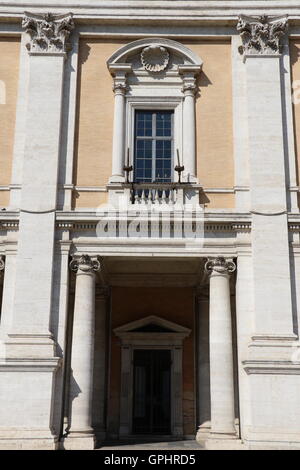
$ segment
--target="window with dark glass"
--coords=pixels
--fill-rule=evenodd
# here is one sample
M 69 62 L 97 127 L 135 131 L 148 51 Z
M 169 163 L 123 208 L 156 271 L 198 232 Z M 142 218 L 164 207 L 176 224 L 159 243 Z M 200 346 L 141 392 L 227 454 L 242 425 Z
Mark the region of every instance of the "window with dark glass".
M 136 110 L 135 115 L 135 127 L 134 170 L 134 181 L 144 183 L 150 182 L 167 183 L 172 181 L 173 159 L 173 126 L 174 115 L 173 111 L 166 111 Z

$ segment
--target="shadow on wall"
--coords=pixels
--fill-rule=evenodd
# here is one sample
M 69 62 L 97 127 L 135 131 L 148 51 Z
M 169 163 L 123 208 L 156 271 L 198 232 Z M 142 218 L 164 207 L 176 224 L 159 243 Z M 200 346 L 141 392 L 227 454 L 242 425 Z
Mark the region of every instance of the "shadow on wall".
M 68 426 L 66 429 L 66 433 L 68 433 L 71 427 L 72 421 L 72 404 L 74 399 L 79 396 L 80 393 L 82 392 L 80 388 L 73 375 L 73 372 L 71 368 L 70 381 L 70 386 L 69 405 L 68 422 Z

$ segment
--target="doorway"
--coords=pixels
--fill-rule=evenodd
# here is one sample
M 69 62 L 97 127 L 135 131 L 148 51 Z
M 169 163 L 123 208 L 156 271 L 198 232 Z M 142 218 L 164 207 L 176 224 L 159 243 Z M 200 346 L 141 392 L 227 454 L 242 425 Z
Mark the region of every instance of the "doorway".
M 115 335 L 121 339 L 121 365 L 120 414 L 119 437 L 124 438 L 134 435 L 175 435 L 179 440 L 183 435 L 183 395 L 182 356 L 184 339 L 190 335 L 191 330 L 180 325 L 154 315 L 151 315 L 126 324 L 114 329 Z
M 155 434 L 166 435 L 171 433 L 171 351 L 166 349 L 161 350 L 157 349 L 153 350 L 149 349 L 135 349 L 133 357 L 133 407 L 132 428 L 133 434 Z

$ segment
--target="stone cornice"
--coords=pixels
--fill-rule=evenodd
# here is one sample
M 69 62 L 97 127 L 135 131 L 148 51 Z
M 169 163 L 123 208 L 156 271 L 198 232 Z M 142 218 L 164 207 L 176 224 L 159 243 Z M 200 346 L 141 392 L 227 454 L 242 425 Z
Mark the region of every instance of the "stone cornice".
M 270 360 L 271 361 L 265 360 L 246 360 L 242 362 L 245 370 L 248 375 L 255 374 L 255 375 L 260 374 L 267 375 L 265 374 L 276 375 L 300 375 L 300 363 L 294 363 L 290 361 Z
M 238 16 L 242 14 L 253 16 L 259 16 L 263 14 L 276 15 L 288 14 L 291 20 L 300 22 L 300 6 L 297 0 L 270 0 L 266 1 L 256 0 L 195 0 L 187 2 L 175 0 L 108 0 L 101 2 L 94 2 L 90 0 L 48 0 L 44 3 L 39 0 L 29 0 L 25 1 L 15 0 L 3 0 L 0 7 L 0 17 L 7 20 L 20 18 L 25 9 L 29 9 L 35 13 L 46 13 L 50 10 L 55 13 L 65 13 L 72 10 L 77 22 L 94 22 L 127 21 L 150 21 L 154 20 L 169 22 L 173 20 L 184 22 L 196 22 L 211 23 L 215 21 L 225 24 L 236 24 Z
M 228 222 L 220 223 L 205 223 L 205 231 L 212 232 L 251 232 L 251 223 L 232 223 Z M 74 222 L 62 221 L 56 223 L 56 228 L 61 230 L 82 231 L 96 230 L 98 221 L 90 221 Z M 174 223 L 170 222 L 170 226 L 172 227 Z M 128 219 L 129 221 L 132 219 Z

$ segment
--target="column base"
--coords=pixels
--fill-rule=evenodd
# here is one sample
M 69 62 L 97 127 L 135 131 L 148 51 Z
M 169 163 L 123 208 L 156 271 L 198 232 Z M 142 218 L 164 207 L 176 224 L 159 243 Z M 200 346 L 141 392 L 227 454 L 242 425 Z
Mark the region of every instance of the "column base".
M 208 437 L 205 442 L 205 448 L 208 450 L 247 450 L 247 446 L 243 443 L 241 439 L 238 438 L 236 434 L 211 433 Z
M 58 441 L 56 436 L 52 435 L 50 431 L 42 429 L 38 430 L 37 429 L 33 430 L 24 430 L 9 428 L 1 428 L 0 435 L 0 450 L 57 450 L 58 446 Z
M 109 183 L 124 183 L 125 181 L 125 177 L 122 175 L 112 175 L 109 179 Z
M 70 432 L 64 439 L 61 443 L 60 448 L 66 450 L 94 450 L 95 448 L 95 441 L 96 443 L 95 435 L 92 433 L 78 432 Z

